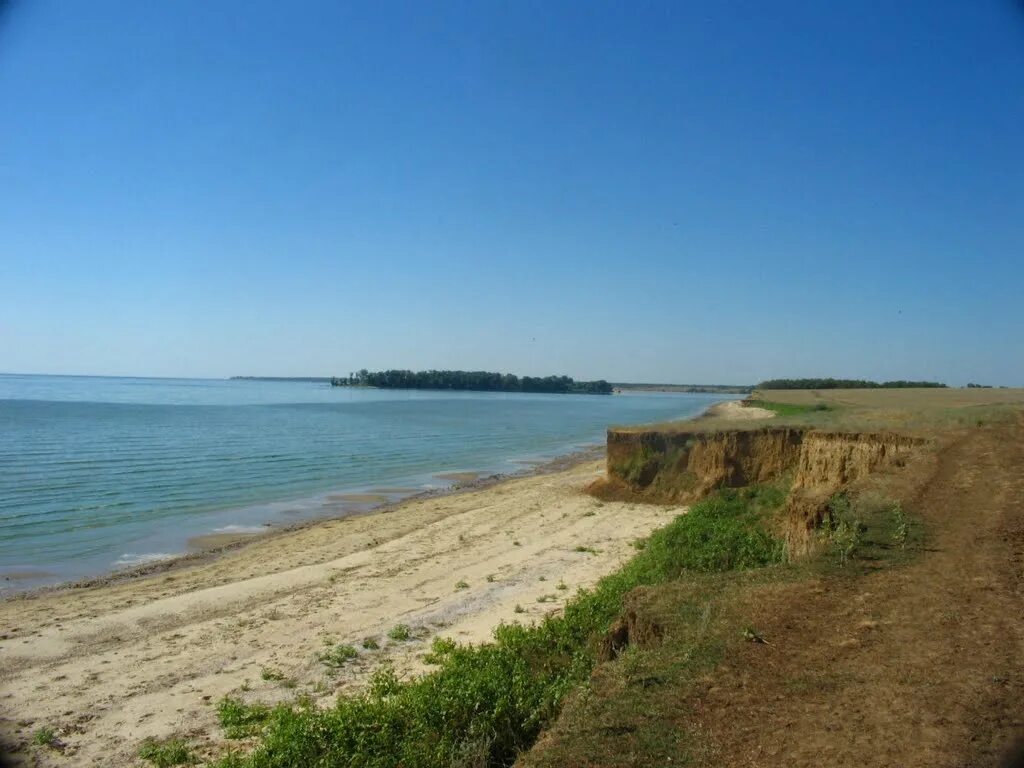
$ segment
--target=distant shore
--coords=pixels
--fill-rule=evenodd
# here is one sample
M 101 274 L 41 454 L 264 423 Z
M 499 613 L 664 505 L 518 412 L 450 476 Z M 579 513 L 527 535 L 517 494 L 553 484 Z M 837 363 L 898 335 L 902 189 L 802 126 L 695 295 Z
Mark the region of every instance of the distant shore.
M 653 392 L 707 394 L 735 394 L 748 395 L 753 391 L 754 387 L 743 385 L 712 385 L 690 384 L 658 384 L 636 383 L 612 383 L 613 391 L 618 392 Z

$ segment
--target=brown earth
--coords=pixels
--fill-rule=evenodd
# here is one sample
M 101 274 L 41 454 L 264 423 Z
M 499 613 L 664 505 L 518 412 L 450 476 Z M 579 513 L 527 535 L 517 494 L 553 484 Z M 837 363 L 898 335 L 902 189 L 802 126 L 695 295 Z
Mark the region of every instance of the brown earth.
M 834 575 L 757 589 L 749 595 L 750 620 L 771 644 L 743 643 L 730 661 L 713 673 L 693 696 L 694 717 L 712 747 L 708 764 L 726 766 L 994 766 L 1009 740 L 1024 730 L 1024 425 L 1018 422 L 972 430 L 958 437 L 938 453 L 910 508 L 927 530 L 925 551 L 911 564 L 854 577 Z
M 774 426 L 753 430 L 736 429 L 709 431 L 610 429 L 607 435 L 607 474 L 587 488 L 592 495 L 608 500 L 636 500 L 667 503 L 695 501 L 722 487 L 740 487 L 792 477 L 791 490 L 786 512 L 779 524 L 791 555 L 806 556 L 831 495 L 880 469 L 903 465 L 911 454 L 930 442 L 925 438 L 886 431 L 868 432 Z
M 824 424 L 762 428 L 746 432 L 642 429 L 609 431 L 609 479 L 591 487 L 623 498 L 698 495 L 710 486 L 739 485 L 782 477 L 792 491 L 781 514 L 785 524 L 804 528 L 812 552 L 825 545 L 822 535 L 810 530 L 829 495 L 844 489 L 857 509 L 889 509 L 897 501 L 913 526 L 913 543 L 901 548 L 880 528 L 866 534 L 864 548 L 847 564 L 823 553 L 780 568 L 708 576 L 695 574 L 627 595 L 622 618 L 605 639 L 599 664 L 585 689 L 569 697 L 561 716 L 520 763 L 525 768 L 572 766 L 691 765 L 766 768 L 826 766 L 924 766 L 930 768 L 998 765 L 1013 741 L 1024 739 L 1024 415 L 980 409 L 920 411 L 901 421 L 921 426 L 903 433 L 887 431 L 864 395 L 865 411 L 854 419 L 838 411 L 839 419 L 860 429 L 836 430 L 835 411 L 826 412 Z M 884 429 L 865 433 L 862 424 L 874 420 Z M 934 401 L 945 408 L 959 392 Z M 904 396 L 883 393 L 886 406 Z

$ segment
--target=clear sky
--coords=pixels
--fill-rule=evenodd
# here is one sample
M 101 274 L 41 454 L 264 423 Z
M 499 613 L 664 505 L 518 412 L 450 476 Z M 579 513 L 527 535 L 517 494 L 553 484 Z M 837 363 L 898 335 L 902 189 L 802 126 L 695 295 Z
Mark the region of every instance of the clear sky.
M 468 368 L 631 381 L 744 383 L 777 376 L 917 378 L 1024 385 L 1024 10 L 1008 0 L 663 2 L 275 2 L 13 0 L 0 17 L 0 371 L 175 376 L 328 375 L 360 368 Z

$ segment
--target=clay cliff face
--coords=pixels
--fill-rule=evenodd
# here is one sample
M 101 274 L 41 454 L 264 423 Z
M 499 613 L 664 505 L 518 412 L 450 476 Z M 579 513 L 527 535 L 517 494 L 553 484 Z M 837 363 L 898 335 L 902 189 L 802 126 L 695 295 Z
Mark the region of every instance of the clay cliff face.
M 924 442 L 920 439 L 894 433 L 846 433 L 784 427 L 714 432 L 609 431 L 607 438 L 607 479 L 591 486 L 591 492 L 598 496 L 664 502 L 687 502 L 696 500 L 716 489 L 780 480 L 790 480 L 790 492 L 782 522 L 792 552 L 805 551 L 811 531 L 821 522 L 829 498 L 859 479 L 881 469 L 901 465 L 909 454 Z
M 856 433 L 826 432 L 813 430 L 805 433 L 801 445 L 792 488 L 793 493 L 832 493 L 883 466 L 900 465 L 909 453 L 922 443 L 921 439 L 890 433 Z
M 713 433 L 627 432 L 608 431 L 607 462 L 609 480 L 622 482 L 634 492 L 661 501 L 687 501 L 699 498 L 718 487 L 737 487 L 766 481 L 778 477 L 797 462 L 803 432 L 795 429 L 763 429 L 751 431 L 736 431 Z

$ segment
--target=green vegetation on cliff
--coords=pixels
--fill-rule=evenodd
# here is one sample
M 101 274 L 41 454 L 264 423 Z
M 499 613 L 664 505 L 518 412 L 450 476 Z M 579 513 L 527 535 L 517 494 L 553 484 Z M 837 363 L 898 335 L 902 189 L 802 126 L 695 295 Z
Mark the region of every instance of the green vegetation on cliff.
M 367 386 L 392 389 L 425 389 L 574 394 L 612 394 L 612 386 L 606 380 L 586 381 L 576 381 L 567 376 L 523 377 L 495 372 L 477 371 L 429 370 L 428 371 L 392 370 L 371 372 L 364 369 L 347 377 L 336 377 L 331 379 L 332 386 Z

